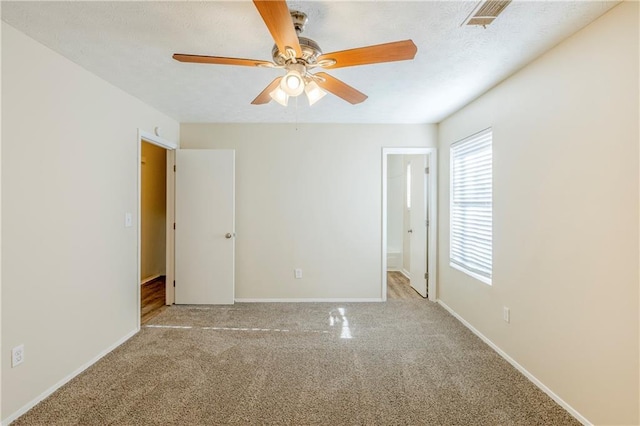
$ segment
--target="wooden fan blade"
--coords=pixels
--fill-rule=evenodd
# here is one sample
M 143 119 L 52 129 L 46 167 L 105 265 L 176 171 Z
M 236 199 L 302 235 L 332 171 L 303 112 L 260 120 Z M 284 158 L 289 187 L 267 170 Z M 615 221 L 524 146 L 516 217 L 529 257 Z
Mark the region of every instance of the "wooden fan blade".
M 313 79 L 321 88 L 339 97 L 352 104 L 357 104 L 362 102 L 368 98 L 368 96 L 362 93 L 338 79 L 335 78 L 323 72 L 313 74 L 321 79 Z
M 285 0 L 253 0 L 253 2 L 270 32 L 280 52 L 285 53 L 287 47 L 293 48 L 296 53 L 296 57 L 301 57 L 302 53 L 299 42 L 288 7 Z
M 335 65 L 328 65 L 323 67 L 330 69 L 353 66 L 413 59 L 417 51 L 417 47 L 412 40 L 400 41 L 352 49 L 324 54 L 317 58 L 318 62 L 325 60 L 336 60 Z
M 271 101 L 270 93 L 280 84 L 281 77 L 278 77 L 272 81 L 250 104 L 257 105 L 265 104 Z
M 257 60 L 240 58 L 234 58 L 211 56 L 180 54 L 174 54 L 173 57 L 176 61 L 194 63 L 215 64 L 228 65 L 251 66 L 253 67 L 258 66 L 274 66 L 271 62 L 261 60 Z

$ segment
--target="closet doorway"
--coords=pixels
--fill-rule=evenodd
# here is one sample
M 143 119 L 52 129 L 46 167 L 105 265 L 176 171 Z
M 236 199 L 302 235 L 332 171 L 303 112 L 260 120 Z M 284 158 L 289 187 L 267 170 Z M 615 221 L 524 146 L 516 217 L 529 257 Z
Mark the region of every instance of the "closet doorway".
M 382 209 L 383 227 L 382 262 L 382 299 L 397 297 L 404 298 L 417 295 L 436 301 L 436 215 L 437 211 L 436 152 L 435 148 L 383 148 L 383 201 Z
M 162 311 L 166 304 L 166 257 L 167 237 L 166 233 L 167 221 L 167 149 L 142 140 L 141 144 L 140 177 L 140 264 L 141 324 L 145 323 Z

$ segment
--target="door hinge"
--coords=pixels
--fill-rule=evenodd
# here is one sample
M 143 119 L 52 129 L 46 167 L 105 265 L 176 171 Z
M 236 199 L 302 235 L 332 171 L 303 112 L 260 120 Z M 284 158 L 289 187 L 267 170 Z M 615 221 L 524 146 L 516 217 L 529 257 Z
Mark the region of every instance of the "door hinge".
M 173 281 L 173 286 L 174 288 L 176 283 L 174 279 Z
M 429 174 L 429 167 L 426 167 L 425 170 L 425 174 Z
M 176 165 L 173 166 L 173 171 L 176 172 Z
M 429 274 L 427 273 L 425 273 L 424 277 L 427 281 L 428 280 Z
M 428 218 L 425 222 L 427 228 L 429 226 L 429 222 Z
M 173 228 L 175 231 L 176 227 L 176 223 L 173 223 Z

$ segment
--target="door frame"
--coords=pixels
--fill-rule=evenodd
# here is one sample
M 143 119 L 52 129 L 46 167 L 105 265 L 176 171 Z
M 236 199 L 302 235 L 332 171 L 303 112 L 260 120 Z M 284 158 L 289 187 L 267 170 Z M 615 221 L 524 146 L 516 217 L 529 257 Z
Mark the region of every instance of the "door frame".
M 405 155 L 422 154 L 427 155 L 429 171 L 428 188 L 428 216 L 429 226 L 427 246 L 428 251 L 427 268 L 429 272 L 429 276 L 427 284 L 428 292 L 428 300 L 435 302 L 437 298 L 437 212 L 437 148 L 415 147 L 388 147 L 382 149 L 382 247 L 381 262 L 382 266 L 381 275 L 381 295 L 382 301 L 387 301 L 387 177 L 388 155 Z
M 173 304 L 174 298 L 173 288 L 174 272 L 174 247 L 175 243 L 173 231 L 174 216 L 175 182 L 173 168 L 175 161 L 175 150 L 179 147 L 178 143 L 164 139 L 155 133 L 148 132 L 138 128 L 137 159 L 137 268 L 136 282 L 137 284 L 137 329 L 140 330 L 141 324 L 141 319 L 140 315 L 141 307 L 141 287 L 140 283 L 141 263 L 141 206 L 142 196 L 141 189 L 142 169 L 141 165 L 142 157 L 142 143 L 145 142 L 158 146 L 167 150 L 167 158 L 166 165 L 167 169 L 166 196 L 166 201 L 167 205 L 166 212 L 166 293 L 165 304 L 169 305 Z

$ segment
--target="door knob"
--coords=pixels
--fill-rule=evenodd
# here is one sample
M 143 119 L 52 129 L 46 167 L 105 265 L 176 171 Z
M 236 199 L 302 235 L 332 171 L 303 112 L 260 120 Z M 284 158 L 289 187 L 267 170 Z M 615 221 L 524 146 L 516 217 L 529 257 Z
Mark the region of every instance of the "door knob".
M 232 234 L 231 233 L 227 233 L 225 236 L 226 239 L 228 239 L 232 238 Z
M 414 231 L 411 229 L 410 229 L 406 232 L 411 233 Z

